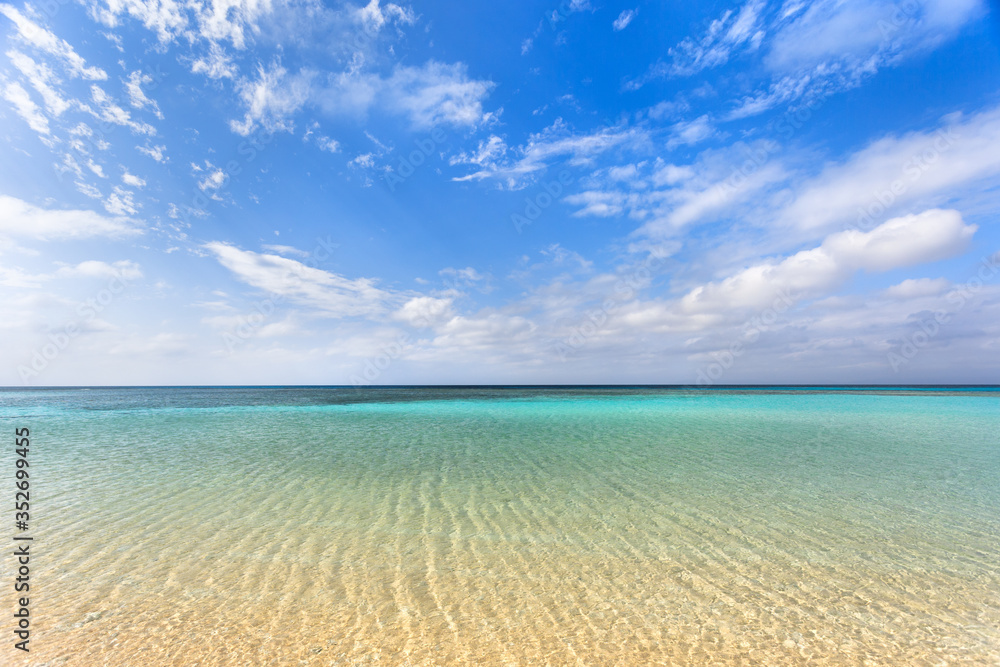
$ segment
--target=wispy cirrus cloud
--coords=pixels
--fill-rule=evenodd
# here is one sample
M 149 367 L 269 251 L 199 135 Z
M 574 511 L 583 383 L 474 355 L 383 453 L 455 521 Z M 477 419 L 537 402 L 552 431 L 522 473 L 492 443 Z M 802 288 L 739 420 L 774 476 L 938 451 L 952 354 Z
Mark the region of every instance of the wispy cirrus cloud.
M 627 90 L 636 90 L 651 81 L 662 78 L 691 76 L 709 68 L 717 67 L 727 62 L 733 55 L 741 50 L 755 50 L 759 48 L 765 33 L 762 22 L 762 14 L 766 4 L 761 0 L 751 0 L 743 5 L 739 11 L 727 10 L 718 18 L 712 21 L 701 36 L 687 38 L 668 50 L 668 60 L 662 60 L 652 65 L 644 75 L 626 82 L 624 86 Z
M 561 161 L 574 166 L 586 166 L 599 156 L 617 148 L 641 145 L 649 136 L 642 128 L 623 126 L 603 127 L 588 133 L 573 132 L 567 123 L 558 118 L 554 123 L 541 132 L 530 135 L 526 143 L 510 151 L 501 139 L 494 136 L 480 146 L 477 152 L 459 154 L 451 159 L 452 165 L 471 164 L 481 168 L 471 173 L 456 177 L 455 181 L 471 181 L 494 179 L 509 188 L 521 188 L 531 175 Z
M 391 305 L 400 301 L 401 296 L 377 287 L 377 281 L 365 278 L 351 279 L 320 269 L 311 267 L 299 261 L 278 255 L 244 250 L 230 244 L 219 242 L 209 242 L 204 247 L 240 281 L 274 295 L 285 297 L 316 310 L 327 317 L 380 316 L 388 312 Z
M 55 34 L 36 23 L 9 4 L 0 3 L 0 12 L 14 23 L 17 29 L 19 38 L 39 50 L 61 60 L 73 76 L 85 79 L 96 80 L 107 80 L 107 73 L 101 68 L 87 65 L 85 61 L 67 41 L 58 38 Z

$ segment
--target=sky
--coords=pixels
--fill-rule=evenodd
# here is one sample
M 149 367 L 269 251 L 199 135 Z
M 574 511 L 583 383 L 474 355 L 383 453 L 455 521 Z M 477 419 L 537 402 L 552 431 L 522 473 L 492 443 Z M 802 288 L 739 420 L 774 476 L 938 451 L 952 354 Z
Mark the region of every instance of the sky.
M 487 384 L 998 383 L 1000 372 L 1000 5 L 978 0 L 858 0 L 620 3 L 585 0 L 491 3 L 276 0 L 53 0 L 0 2 L 0 385 L 292 384 Z

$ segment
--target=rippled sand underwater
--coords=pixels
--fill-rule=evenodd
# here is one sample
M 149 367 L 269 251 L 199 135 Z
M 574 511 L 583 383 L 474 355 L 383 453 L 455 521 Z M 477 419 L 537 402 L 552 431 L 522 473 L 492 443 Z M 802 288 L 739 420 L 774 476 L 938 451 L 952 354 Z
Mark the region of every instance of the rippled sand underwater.
M 685 392 L 455 394 L 423 401 L 415 388 L 400 401 L 273 400 L 198 394 L 165 401 L 162 389 L 140 397 L 107 391 L 0 394 L 0 416 L 32 429 L 33 510 L 32 633 L 30 660 L 5 641 L 0 663 L 44 665 L 1000 665 L 1000 394 Z M 2 578 L 12 578 L 9 557 Z

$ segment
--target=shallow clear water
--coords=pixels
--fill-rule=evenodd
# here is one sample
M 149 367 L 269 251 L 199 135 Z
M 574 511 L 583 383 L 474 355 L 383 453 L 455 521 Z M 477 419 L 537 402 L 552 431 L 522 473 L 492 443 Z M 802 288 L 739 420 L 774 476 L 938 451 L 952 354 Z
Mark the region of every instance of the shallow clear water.
M 0 390 L 0 418 L 10 433 L 2 469 L 12 471 L 14 426 L 32 429 L 33 636 L 29 661 L 5 642 L 1 650 L 18 664 L 116 665 L 539 664 L 997 665 L 1000 654 L 1000 392 L 987 390 L 531 389 L 144 388 L 140 389 Z M 11 559 L 5 559 L 3 579 L 12 580 Z

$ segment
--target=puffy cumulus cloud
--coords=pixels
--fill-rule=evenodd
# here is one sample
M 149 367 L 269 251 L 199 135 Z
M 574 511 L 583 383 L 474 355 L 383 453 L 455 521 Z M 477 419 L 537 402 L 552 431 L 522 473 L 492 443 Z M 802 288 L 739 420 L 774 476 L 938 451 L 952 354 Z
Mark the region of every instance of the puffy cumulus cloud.
M 240 281 L 274 295 L 289 299 L 311 308 L 329 317 L 343 317 L 360 316 L 375 317 L 384 315 L 391 305 L 400 301 L 400 296 L 377 287 L 374 280 L 363 278 L 351 279 L 326 271 L 311 267 L 301 262 L 276 255 L 243 250 L 232 245 L 220 242 L 211 242 L 203 246 Z
M 68 209 L 64 210 L 40 208 L 22 200 L 10 196 L 0 195 L 0 234 L 42 240 L 66 240 L 99 237 L 120 238 L 139 234 L 143 231 L 131 220 L 123 216 L 107 217 L 91 211 Z
M 85 61 L 73 48 L 67 41 L 58 38 L 55 34 L 39 25 L 24 15 L 10 4 L 0 3 L 0 12 L 14 23 L 21 40 L 31 45 L 39 51 L 46 53 L 59 59 L 64 63 L 72 75 L 76 77 L 93 80 L 107 80 L 107 73 L 98 67 L 87 66 Z

